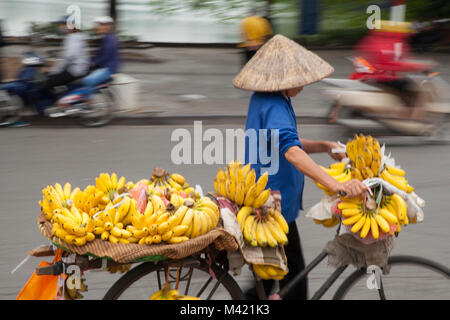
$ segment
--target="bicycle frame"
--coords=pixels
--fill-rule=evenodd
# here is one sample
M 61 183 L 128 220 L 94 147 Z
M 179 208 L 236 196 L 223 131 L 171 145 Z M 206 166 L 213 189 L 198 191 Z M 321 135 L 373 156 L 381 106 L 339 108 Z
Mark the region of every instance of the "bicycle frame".
M 282 298 L 286 296 L 290 291 L 295 286 L 301 281 L 319 264 L 329 255 L 323 250 L 309 265 L 307 265 L 303 271 L 297 275 L 286 285 L 277 293 Z M 311 299 L 312 300 L 319 300 L 328 290 L 335 282 L 346 269 L 348 266 L 347 264 L 336 269 L 330 276 L 315 293 Z M 386 300 L 386 298 L 381 280 L 380 278 L 380 289 L 378 289 L 379 294 L 381 300 Z

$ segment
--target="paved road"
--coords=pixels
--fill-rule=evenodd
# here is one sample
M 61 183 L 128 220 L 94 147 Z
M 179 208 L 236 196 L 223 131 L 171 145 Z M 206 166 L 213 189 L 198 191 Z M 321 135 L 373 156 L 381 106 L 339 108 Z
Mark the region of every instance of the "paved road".
M 162 126 L 112 126 L 98 129 L 63 128 L 10 128 L 1 130 L 0 151 L 0 214 L 0 299 L 14 299 L 25 282 L 39 262 L 38 258 L 32 258 L 14 274 L 9 273 L 26 255 L 27 251 L 46 242 L 36 227 L 36 216 L 38 212 L 38 201 L 41 197 L 41 189 L 48 184 L 69 181 L 73 185 L 83 187 L 93 182 L 99 172 L 114 171 L 134 181 L 150 175 L 154 166 L 162 166 L 170 172 L 181 172 L 193 184 L 200 184 L 205 190 L 212 190 L 212 181 L 218 165 L 174 165 L 171 159 L 171 151 L 175 144 L 171 139 L 171 133 L 178 127 Z M 448 214 L 450 151 L 449 146 L 435 145 L 422 145 L 417 147 L 401 146 L 388 148 L 407 171 L 410 182 L 416 187 L 418 194 L 426 200 L 425 220 L 422 224 L 409 226 L 396 241 L 394 253 L 410 254 L 428 257 L 450 266 L 449 238 L 450 220 Z M 311 261 L 333 236 L 333 231 L 317 226 L 303 214 L 297 220 L 307 261 Z M 87 272 L 89 289 L 86 298 L 100 299 L 119 275 Z M 305 125 L 299 129 L 303 137 L 313 139 L 346 139 L 334 127 Z M 308 178 L 304 195 L 304 206 L 306 211 L 321 198 L 321 193 Z M 315 290 L 332 270 L 324 263 L 310 274 L 311 291 Z M 246 268 L 238 279 L 243 287 L 251 284 L 249 274 Z M 326 155 L 313 155 L 314 160 L 327 166 L 331 161 Z M 235 125 L 221 125 L 218 129 L 235 128 Z M 192 123 L 180 126 L 192 131 Z M 204 130 L 210 127 L 204 122 Z
M 172 48 L 164 48 L 156 47 L 151 49 L 141 50 L 126 50 L 145 58 L 138 61 L 131 59 L 129 54 L 124 56 L 121 72 L 131 76 L 139 81 L 139 94 L 137 108 L 134 113 L 146 113 L 157 114 L 161 116 L 202 116 L 209 115 L 246 116 L 250 94 L 251 93 L 233 88 L 232 80 L 239 71 L 242 65 L 242 58 L 241 53 L 238 49 Z M 293 99 L 293 105 L 297 116 L 304 116 L 322 117 L 327 114 L 330 103 L 321 93 L 320 89 L 323 85 L 319 82 L 309 86 L 297 97 Z M 314 51 L 332 65 L 336 69 L 331 77 L 338 78 L 347 78 L 352 71 L 351 63 L 347 58 L 353 54 L 351 50 L 318 50 Z M 427 53 L 416 56 L 421 59 L 434 59 L 440 64 L 436 69 L 446 81 L 450 83 L 450 55 L 443 53 Z M 3 56 L 18 56 L 28 48 L 24 46 L 6 46 L 3 51 Z M 42 49 L 42 54 L 47 49 Z

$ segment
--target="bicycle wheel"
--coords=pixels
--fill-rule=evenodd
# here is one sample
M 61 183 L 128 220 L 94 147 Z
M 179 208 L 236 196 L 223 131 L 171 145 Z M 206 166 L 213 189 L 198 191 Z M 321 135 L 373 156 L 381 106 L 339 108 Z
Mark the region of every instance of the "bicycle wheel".
M 216 264 L 212 264 L 211 267 L 214 277 L 210 273 L 210 266 L 202 259 L 199 264 L 194 266 L 182 267 L 179 270 L 180 273 L 178 290 L 180 294 L 200 297 L 202 299 L 209 300 L 213 299 L 222 300 L 245 300 L 244 294 L 239 286 L 231 276 L 230 274 Z M 164 286 L 165 282 L 166 270 L 164 265 L 147 262 L 139 265 L 128 272 L 117 281 L 108 291 L 102 300 L 134 299 L 132 300 L 149 299 L 151 295 Z M 176 280 L 172 278 L 168 280 L 172 283 L 172 289 Z
M 450 272 L 449 268 L 433 261 L 424 258 L 411 256 L 391 256 L 388 261 L 390 268 L 390 274 L 381 276 L 383 292 L 386 299 L 399 300 L 450 299 Z M 334 300 L 347 299 L 355 299 L 359 300 L 374 299 L 380 299 L 380 292 L 367 284 L 369 275 L 366 270 L 360 269 L 352 273 L 349 277 L 345 279 L 336 292 L 333 298 Z

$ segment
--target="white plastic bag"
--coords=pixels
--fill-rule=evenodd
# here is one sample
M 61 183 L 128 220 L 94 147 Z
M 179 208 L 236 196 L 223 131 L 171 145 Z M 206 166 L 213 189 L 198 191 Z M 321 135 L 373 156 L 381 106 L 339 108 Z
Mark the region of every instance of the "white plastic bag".
M 315 205 L 306 213 L 306 217 L 322 221 L 326 220 L 331 218 L 333 214 L 332 209 L 333 205 L 340 199 L 337 195 L 329 197 L 331 196 L 323 196 L 320 202 L 319 202 Z

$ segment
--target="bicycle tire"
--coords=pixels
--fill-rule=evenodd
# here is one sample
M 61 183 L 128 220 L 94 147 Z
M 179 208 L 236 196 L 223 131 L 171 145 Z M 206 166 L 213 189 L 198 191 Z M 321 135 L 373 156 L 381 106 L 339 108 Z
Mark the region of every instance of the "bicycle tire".
M 134 283 L 143 277 L 161 268 L 161 265 L 158 265 L 151 262 L 146 262 L 137 266 L 129 271 L 115 282 L 111 288 L 107 292 L 103 298 L 103 300 L 116 300 L 120 297 L 122 293 Z M 211 264 L 211 268 L 218 280 L 221 279 L 221 284 L 230 295 L 233 300 L 245 300 L 245 296 L 243 292 L 232 276 L 222 268 L 215 264 Z M 193 268 L 208 273 L 210 267 L 204 260 L 200 260 L 200 265 Z
M 415 265 L 430 269 L 439 273 L 445 276 L 450 280 L 450 269 L 443 265 L 428 259 L 420 257 L 403 255 L 393 256 L 388 259 L 388 265 L 404 264 Z M 358 269 L 348 276 L 339 287 L 335 293 L 332 299 L 335 300 L 342 300 L 352 287 L 356 283 L 363 277 L 366 275 L 366 271 L 363 269 Z

